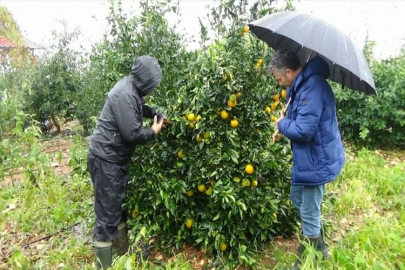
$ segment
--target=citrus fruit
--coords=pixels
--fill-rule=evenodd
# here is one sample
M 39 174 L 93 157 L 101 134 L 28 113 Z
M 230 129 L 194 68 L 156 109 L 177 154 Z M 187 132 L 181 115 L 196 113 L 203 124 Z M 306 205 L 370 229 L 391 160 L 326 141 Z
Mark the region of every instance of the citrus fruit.
M 193 220 L 189 218 L 189 219 L 186 220 L 185 224 L 188 229 L 190 229 L 191 228 L 193 224 Z
M 234 119 L 232 120 L 231 120 L 230 124 L 232 128 L 234 128 L 238 127 L 238 120 Z
M 221 251 L 225 251 L 227 248 L 227 244 L 223 243 L 221 243 L 220 248 Z
M 206 189 L 206 188 L 205 184 L 200 184 L 199 186 L 198 184 L 198 189 L 200 192 L 204 192 Z
M 284 88 L 281 92 L 281 97 L 285 99 L 286 98 L 286 94 L 287 94 L 285 89 Z
M 232 107 L 236 107 L 237 103 L 235 102 L 237 101 L 233 102 L 230 100 L 228 100 L 228 103 L 227 103 L 229 107 L 234 108 Z
M 246 173 L 250 175 L 254 173 L 254 169 L 253 165 L 249 164 L 247 166 L 246 164 L 245 171 Z
M 257 187 L 258 183 L 258 182 L 255 178 L 251 183 L 251 187 Z
M 195 119 L 195 114 L 193 113 L 189 113 L 187 116 L 187 120 L 191 122 L 193 122 Z
M 222 119 L 225 120 L 229 117 L 229 113 L 225 110 L 222 110 L 220 114 Z

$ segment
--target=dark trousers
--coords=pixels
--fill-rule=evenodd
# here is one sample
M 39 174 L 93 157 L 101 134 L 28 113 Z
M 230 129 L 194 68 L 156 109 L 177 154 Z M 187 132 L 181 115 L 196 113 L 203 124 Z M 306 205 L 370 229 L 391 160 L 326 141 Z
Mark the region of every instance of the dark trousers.
M 93 185 L 95 201 L 95 214 L 94 237 L 96 241 L 106 242 L 111 241 L 116 237 L 118 229 L 118 225 L 126 220 L 122 210 L 122 204 L 125 198 L 128 181 L 130 172 L 129 167 L 129 163 L 122 165 L 108 162 L 95 156 L 89 151 L 88 156 L 88 167 L 91 177 Z

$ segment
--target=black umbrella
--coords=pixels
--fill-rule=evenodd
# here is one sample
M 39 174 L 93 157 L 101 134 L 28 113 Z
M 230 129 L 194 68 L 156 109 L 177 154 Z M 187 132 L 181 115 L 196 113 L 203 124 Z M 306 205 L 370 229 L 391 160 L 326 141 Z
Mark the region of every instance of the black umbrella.
M 287 49 L 297 54 L 302 63 L 306 63 L 313 57 L 318 55 L 324 58 L 329 66 L 331 74 L 329 79 L 355 90 L 363 92 L 367 94 L 376 94 L 375 86 L 371 71 L 365 58 L 362 52 L 352 40 L 345 34 L 332 25 L 325 21 L 308 14 L 297 12 L 283 12 L 266 16 L 249 24 L 250 30 L 260 39 L 264 41 L 275 50 L 280 49 Z

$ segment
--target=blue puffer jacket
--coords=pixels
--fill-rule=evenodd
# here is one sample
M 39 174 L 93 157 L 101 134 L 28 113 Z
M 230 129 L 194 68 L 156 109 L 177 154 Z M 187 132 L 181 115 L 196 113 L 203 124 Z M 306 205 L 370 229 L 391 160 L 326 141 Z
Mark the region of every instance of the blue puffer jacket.
M 317 56 L 305 65 L 293 84 L 288 90 L 287 95 L 287 100 L 295 90 L 295 97 L 288 109 L 288 115 L 278 123 L 279 131 L 291 141 L 293 156 L 292 185 L 307 186 L 320 185 L 332 181 L 337 177 L 345 162 L 344 149 L 342 142 L 337 120 L 334 96 L 331 88 L 325 79 L 329 77 L 329 68 L 327 64 L 321 57 Z

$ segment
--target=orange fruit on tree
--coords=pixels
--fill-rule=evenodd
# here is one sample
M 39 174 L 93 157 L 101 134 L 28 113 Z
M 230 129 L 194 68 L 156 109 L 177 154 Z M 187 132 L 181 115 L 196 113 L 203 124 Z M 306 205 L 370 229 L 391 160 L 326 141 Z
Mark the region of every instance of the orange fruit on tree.
M 190 229 L 191 228 L 193 224 L 193 220 L 190 218 L 186 220 L 185 225 L 187 229 Z
M 199 186 L 198 184 L 198 189 L 200 192 L 204 192 L 206 189 L 206 188 L 205 184 L 200 184 Z
M 278 101 L 279 101 L 280 96 L 281 95 L 277 94 L 273 96 L 273 100 L 277 102 Z
M 234 120 L 231 120 L 230 124 L 232 128 L 234 128 L 238 127 L 238 120 L 236 119 L 232 119 Z
M 236 101 L 234 102 L 230 100 L 228 100 L 228 103 L 227 103 L 229 107 L 234 108 L 232 107 L 236 107 L 237 103 Z
M 243 30 L 245 33 L 249 32 L 249 26 L 246 25 L 243 29 Z
M 242 93 L 241 92 L 237 92 L 236 95 L 237 99 L 239 99 L 242 95 Z
M 194 191 L 192 190 L 188 190 L 187 192 L 187 196 L 190 197 L 192 197 L 194 195 Z
M 271 116 L 271 120 L 272 122 L 276 122 L 277 121 L 277 117 L 275 116 Z
M 184 157 L 183 156 L 183 154 L 182 150 L 179 150 L 177 153 L 177 157 L 180 158 Z
M 281 92 L 281 97 L 285 99 L 286 97 L 287 92 L 286 91 L 284 88 Z
M 229 114 L 226 110 L 222 110 L 220 114 L 221 118 L 224 120 L 228 119 L 229 115 Z
M 136 209 L 133 209 L 131 213 L 131 216 L 134 220 L 136 218 L 137 214 L 137 213 Z
M 253 181 L 252 179 L 251 186 L 252 187 L 257 187 L 258 183 L 258 182 L 255 178 Z
M 199 133 L 198 135 L 197 133 L 196 138 L 196 142 L 199 143 L 203 140 L 202 139 Z
M 197 116 L 195 120 L 197 122 L 201 120 L 202 119 L 201 115 L 197 115 Z
M 253 165 L 249 164 L 247 164 L 245 168 L 245 172 L 250 175 L 254 173 L 254 169 Z
M 270 114 L 271 112 L 271 108 L 267 106 L 265 109 L 266 113 Z
M 204 134 L 203 135 L 205 140 L 209 140 L 211 137 L 210 132 L 204 132 Z
M 193 122 L 195 119 L 195 114 L 193 113 L 189 113 L 187 116 L 187 120 L 191 122 Z
M 221 243 L 220 245 L 220 249 L 223 253 L 227 248 L 227 244 L 225 243 Z
M 244 180 L 243 178 L 242 185 L 244 187 L 249 187 L 250 186 L 250 182 L 246 177 Z

